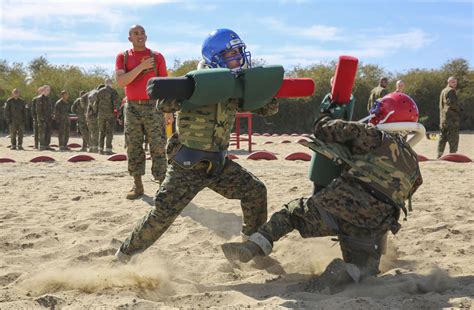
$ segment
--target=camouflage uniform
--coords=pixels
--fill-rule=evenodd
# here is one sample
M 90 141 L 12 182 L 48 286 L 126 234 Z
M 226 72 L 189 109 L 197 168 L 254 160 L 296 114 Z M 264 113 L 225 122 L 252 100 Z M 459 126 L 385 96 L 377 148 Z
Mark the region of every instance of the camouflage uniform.
M 330 183 L 332 180 L 341 175 L 344 168 L 342 164 L 337 164 L 333 161 L 323 156 L 313 152 L 309 173 L 309 179 L 314 183 L 313 194 L 315 194 Z M 336 119 L 340 119 L 348 121 L 352 119 L 355 102 L 355 98 L 351 95 L 350 100 L 347 104 L 335 104 L 331 98 L 331 93 L 328 93 L 323 99 L 319 108 L 318 114 L 330 113 L 332 118 Z
M 155 196 L 155 207 L 140 221 L 131 234 L 123 243 L 119 251 L 129 256 L 142 252 L 154 243 L 168 228 L 189 202 L 203 189 L 207 187 L 229 199 L 240 199 L 243 213 L 243 222 L 242 233 L 246 235 L 253 234 L 267 219 L 267 195 L 265 185 L 253 175 L 238 164 L 226 158 L 227 149 L 229 145 L 230 135 L 239 106 L 237 99 L 226 102 L 208 106 L 187 112 L 181 111 L 177 113 L 177 132 L 168 140 L 167 151 L 169 162 L 165 179 Z M 273 101 L 255 112 L 262 115 L 272 115 L 278 111 L 277 101 Z M 177 110 L 175 101 L 170 102 L 161 102 L 160 106 L 163 112 L 171 113 Z
M 115 122 L 115 118 L 114 111 L 118 98 L 118 93 L 112 88 L 108 86 L 100 89 L 97 95 L 98 122 L 99 134 L 99 151 L 102 152 L 104 151 L 104 143 L 106 139 L 106 147 L 105 151 L 108 153 L 112 153 L 112 142 L 114 130 Z
M 315 141 L 305 144 L 320 154 L 344 164 L 346 168 L 340 177 L 336 178 L 326 187 L 311 197 L 296 199 L 285 205 L 282 210 L 272 215 L 271 219 L 259 229 L 257 234 L 250 236 L 250 243 L 256 243 L 265 254 L 270 254 L 272 244 L 296 228 L 302 237 L 338 236 L 344 260 L 360 268 L 364 275 L 373 275 L 378 273 L 378 268 L 383 246 L 382 242 L 384 234 L 389 230 L 396 234 L 400 227 L 398 221 L 401 209 L 406 213 L 404 204 L 422 182 L 416 154 L 401 136 L 380 131 L 374 127 L 360 123 L 335 120 L 326 117 L 315 126 Z M 234 244 L 230 243 L 222 248 L 232 254 L 232 247 L 242 249 L 243 244 Z
M 441 91 L 439 104 L 440 108 L 440 136 L 438 146 L 438 158 L 442 156 L 447 142 L 449 143 L 450 153 L 456 153 L 458 148 L 459 138 L 460 116 L 460 108 L 457 97 L 455 88 L 448 86 Z
M 128 102 L 125 103 L 124 112 L 125 112 L 124 123 L 125 138 L 128 158 L 128 171 L 131 176 L 141 176 L 145 174 L 146 155 L 143 146 L 144 141 L 149 143 L 152 164 L 151 171 L 154 178 L 160 182 L 164 181 L 167 165 L 165 153 L 166 136 L 163 117 L 163 113 L 157 110 L 154 104 L 150 101 L 146 104 L 132 104 Z M 147 141 L 144 140 L 146 135 Z
M 54 118 L 58 126 L 58 143 L 61 150 L 66 150 L 69 138 L 69 132 L 70 128 L 69 119 L 69 109 L 70 111 L 69 103 L 63 100 L 64 99 L 59 99 L 55 104 L 54 114 Z
M 40 150 L 44 150 L 48 148 L 50 143 L 51 135 L 51 123 L 52 115 L 51 104 L 48 97 L 43 95 L 38 98 L 36 102 L 35 108 L 36 120 L 38 128 L 38 136 L 39 138 Z
M 37 117 L 36 110 L 37 101 L 40 100 L 41 96 L 41 95 L 38 96 L 33 98 L 30 107 L 33 124 L 34 145 L 34 148 L 37 149 L 39 148 L 39 133 Z
M 24 130 L 25 126 L 26 116 L 26 109 L 24 100 L 21 98 L 17 98 L 11 97 L 7 99 L 4 107 L 5 113 L 5 117 L 9 125 L 9 130 L 11 141 L 11 145 L 12 149 L 16 148 L 17 144 L 17 135 L 18 137 L 18 147 L 22 148 Z
M 88 99 L 88 103 L 86 113 L 87 126 L 89 131 L 90 136 L 89 140 L 90 142 L 89 147 L 90 147 L 89 151 L 97 153 L 98 151 L 99 130 L 98 125 L 98 121 L 97 114 L 98 116 L 97 96 L 98 90 L 104 86 L 102 85 L 88 93 L 87 97 Z
M 73 103 L 71 107 L 71 112 L 77 115 L 77 125 L 80 133 L 82 137 L 82 151 L 86 151 L 89 145 L 89 141 L 90 137 L 89 132 L 87 125 L 86 119 L 87 101 L 87 93 L 81 97 L 77 98 Z
M 5 114 L 4 108 L 5 104 L 4 104 L 0 106 L 0 131 L 4 133 L 7 133 L 8 131 L 6 122 L 4 114 Z
M 379 85 L 380 86 L 375 87 L 371 92 L 368 100 L 367 111 L 369 111 L 369 113 L 373 105 L 376 100 L 382 98 L 390 92 L 385 88 Z

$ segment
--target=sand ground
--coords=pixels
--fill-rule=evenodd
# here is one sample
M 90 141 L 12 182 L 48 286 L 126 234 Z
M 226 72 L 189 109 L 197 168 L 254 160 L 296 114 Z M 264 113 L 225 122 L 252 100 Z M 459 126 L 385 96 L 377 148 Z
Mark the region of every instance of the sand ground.
M 39 152 L 32 149 L 32 136 L 25 137 L 25 151 L 8 150 L 9 140 L 3 135 L 0 139 L 0 157 L 10 157 L 18 162 L 0 164 L 0 309 L 50 308 L 75 309 L 225 308 L 229 309 L 252 308 L 365 309 L 473 309 L 474 283 L 474 164 L 431 161 L 420 163 L 425 182 L 413 198 L 414 209 L 398 234 L 390 237 L 389 250 L 382 263 L 383 275 L 352 286 L 337 294 L 311 293 L 295 290 L 294 285 L 320 273 L 333 258 L 340 255 L 338 246 L 328 238 L 303 239 L 296 233 L 292 233 L 276 244 L 270 257 L 245 264 L 230 264 L 219 249 L 223 242 L 240 240 L 241 212 L 238 201 L 224 199 L 207 188 L 199 194 L 163 236 L 131 265 L 120 267 L 109 264 L 113 254 L 138 220 L 151 208 L 157 185 L 150 180 L 149 160 L 144 184 L 146 195 L 135 201 L 128 201 L 124 197 L 131 184 L 126 162 L 109 162 L 104 155 L 94 154 L 95 162 L 71 163 L 66 159 L 79 152 Z M 245 159 L 245 150 L 232 151 L 240 157 L 236 161 L 251 171 L 267 184 L 269 214 L 279 210 L 282 204 L 311 192 L 312 186 L 307 178 L 308 162 L 293 162 L 282 159 L 290 152 L 310 152 L 298 143 L 281 144 L 282 139 L 294 141 L 301 137 L 255 137 L 255 149 L 273 151 L 280 159 L 272 161 L 253 161 Z M 474 159 L 474 135 L 469 133 L 461 135 L 460 152 Z M 414 149 L 430 158 L 435 158 L 437 141 L 424 140 Z M 54 163 L 30 163 L 30 159 L 41 154 L 56 158 Z M 115 135 L 114 150 L 123 154 L 123 136 Z M 71 137 L 70 142 L 80 143 L 80 137 Z M 276 142 L 263 146 L 264 141 Z

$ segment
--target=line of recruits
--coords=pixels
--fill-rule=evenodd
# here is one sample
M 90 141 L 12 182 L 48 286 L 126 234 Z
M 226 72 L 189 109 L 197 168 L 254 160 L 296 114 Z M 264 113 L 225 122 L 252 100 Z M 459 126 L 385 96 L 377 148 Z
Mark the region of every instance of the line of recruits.
M 77 128 L 83 139 L 81 151 L 105 154 L 112 154 L 112 141 L 116 119 L 115 112 L 119 110 L 118 103 L 118 92 L 112 88 L 112 79 L 106 79 L 105 83 L 90 91 L 81 91 L 79 97 L 71 105 L 69 101 L 69 93 L 63 89 L 60 94 L 60 99 L 53 104 L 49 97 L 51 89 L 49 85 L 45 85 L 38 88 L 38 95 L 32 99 L 31 104 L 27 106 L 18 89 L 12 90 L 12 97 L 8 98 L 4 106 L 5 114 L 9 127 L 12 150 L 23 150 L 23 140 L 24 130 L 27 118 L 27 109 L 30 109 L 33 122 L 34 142 L 34 148 L 41 150 L 54 150 L 50 147 L 53 119 L 56 123 L 58 128 L 58 144 L 60 152 L 69 150 L 68 145 L 70 124 L 69 119 L 69 113 L 71 112 L 77 115 Z

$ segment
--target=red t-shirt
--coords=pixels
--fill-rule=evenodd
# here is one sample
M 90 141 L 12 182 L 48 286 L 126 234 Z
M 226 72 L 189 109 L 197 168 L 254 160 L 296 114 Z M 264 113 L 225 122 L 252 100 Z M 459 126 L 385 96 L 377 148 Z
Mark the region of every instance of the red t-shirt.
M 132 82 L 125 86 L 125 94 L 128 99 L 133 100 L 147 100 L 149 98 L 146 92 L 146 84 L 149 79 L 156 76 L 153 68 L 139 74 Z M 124 70 L 128 72 L 137 66 L 146 59 L 151 57 L 150 49 L 147 48 L 145 51 L 140 51 L 128 50 L 128 56 L 125 70 L 124 66 L 124 56 L 123 52 L 119 53 L 116 58 L 115 70 Z M 159 76 L 167 77 L 167 72 L 165 60 L 162 54 L 152 51 L 155 59 L 155 65 Z

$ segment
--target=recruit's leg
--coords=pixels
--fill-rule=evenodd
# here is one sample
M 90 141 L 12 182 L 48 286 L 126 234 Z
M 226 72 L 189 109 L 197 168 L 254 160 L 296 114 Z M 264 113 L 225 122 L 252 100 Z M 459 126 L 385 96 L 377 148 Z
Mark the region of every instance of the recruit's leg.
M 225 197 L 229 199 L 239 199 L 241 202 L 241 206 L 243 214 L 243 221 L 242 234 L 249 236 L 257 231 L 259 227 L 265 223 L 267 219 L 267 191 L 265 185 L 258 178 L 234 161 L 226 160 L 225 167 L 221 173 L 208 187 Z

